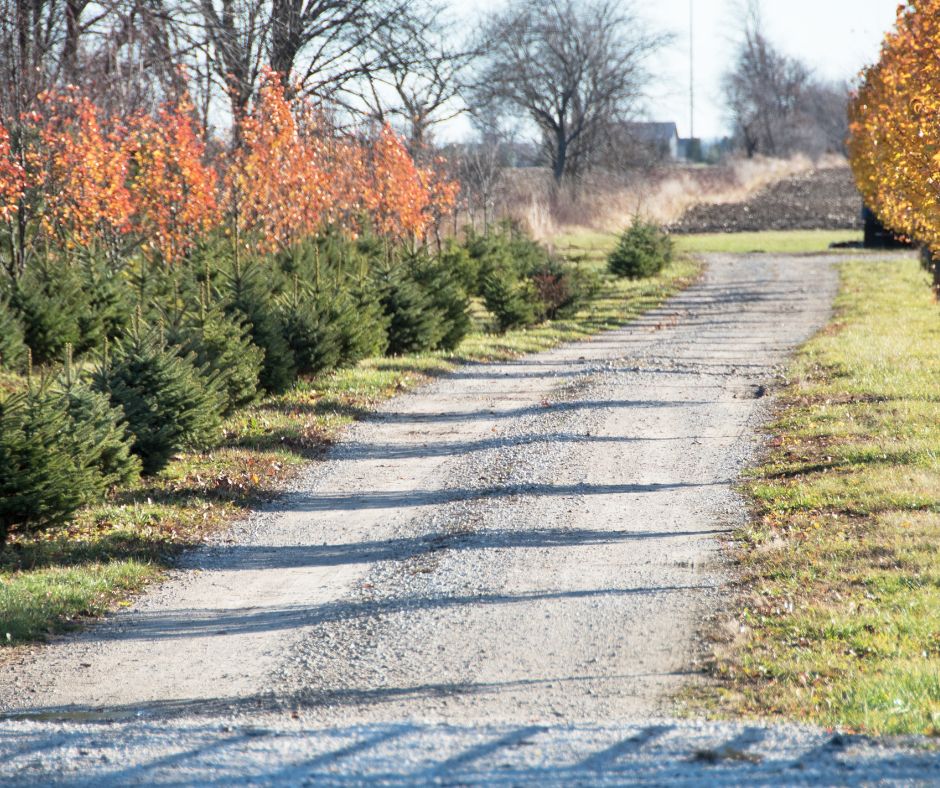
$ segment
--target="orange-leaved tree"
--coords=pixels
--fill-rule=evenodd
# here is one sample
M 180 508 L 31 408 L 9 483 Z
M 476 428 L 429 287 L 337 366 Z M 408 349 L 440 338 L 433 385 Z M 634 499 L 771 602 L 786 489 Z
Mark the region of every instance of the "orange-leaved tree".
M 381 234 L 399 239 L 420 236 L 429 225 L 430 217 L 426 212 L 430 201 L 429 192 L 420 172 L 399 136 L 386 123 L 373 143 L 370 153 L 370 176 L 363 197 L 363 204 L 370 217 L 374 229 Z
M 862 83 L 850 106 L 850 159 L 858 186 L 866 202 L 884 224 L 895 232 L 940 252 L 940 85 L 940 0 L 912 0 L 899 7 L 896 28 L 885 37 L 879 62 L 864 72 Z
M 258 97 L 248 114 L 238 121 L 238 144 L 228 163 L 225 179 L 225 205 L 238 243 L 253 243 L 263 251 L 273 251 L 287 247 L 318 230 L 329 207 L 328 180 L 321 151 L 309 142 L 316 135 L 316 119 L 303 102 L 287 100 L 282 82 L 274 71 L 265 70 Z
M 185 256 L 203 235 L 216 225 L 219 217 L 217 198 L 218 179 L 216 171 L 205 162 L 205 146 L 193 123 L 191 106 L 183 100 L 160 108 L 156 115 L 141 114 L 131 120 L 125 143 L 129 166 L 129 188 L 133 211 L 133 225 L 145 251 L 152 257 L 171 264 Z
M 90 100 L 71 89 L 61 92 L 44 94 L 41 98 L 42 111 L 31 115 L 28 120 L 37 126 L 24 132 L 27 186 L 42 191 L 41 226 L 46 238 L 67 247 L 89 246 L 97 242 L 111 243 L 131 230 L 132 203 L 127 184 L 127 155 L 122 142 L 123 130 L 119 124 L 102 119 L 98 110 Z

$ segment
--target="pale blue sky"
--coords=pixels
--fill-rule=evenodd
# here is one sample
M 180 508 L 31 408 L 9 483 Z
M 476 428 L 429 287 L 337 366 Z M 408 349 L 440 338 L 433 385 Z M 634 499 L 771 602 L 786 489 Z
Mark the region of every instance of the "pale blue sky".
M 763 13 L 768 34 L 784 51 L 803 58 L 820 76 L 852 79 L 863 66 L 876 60 L 884 33 L 894 24 L 898 0 L 763 0 Z M 720 79 L 733 53 L 734 38 L 739 24 L 739 0 L 692 0 L 694 10 L 696 86 L 695 132 L 697 136 L 712 137 L 723 135 L 727 125 L 721 98 Z M 676 41 L 652 62 L 656 79 L 650 90 L 649 119 L 677 121 L 682 136 L 689 134 L 689 73 L 688 34 L 689 0 L 636 0 L 635 7 L 655 29 L 673 31 Z M 470 23 L 482 12 L 500 5 L 500 0 L 455 0 L 454 8 Z

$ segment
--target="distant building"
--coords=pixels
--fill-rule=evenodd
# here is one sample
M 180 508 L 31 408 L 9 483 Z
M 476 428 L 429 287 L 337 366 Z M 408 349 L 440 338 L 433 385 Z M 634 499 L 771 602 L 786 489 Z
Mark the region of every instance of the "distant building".
M 659 159 L 675 161 L 679 159 L 679 145 L 680 141 L 677 126 L 674 122 L 630 122 L 623 125 L 627 138 L 654 157 Z

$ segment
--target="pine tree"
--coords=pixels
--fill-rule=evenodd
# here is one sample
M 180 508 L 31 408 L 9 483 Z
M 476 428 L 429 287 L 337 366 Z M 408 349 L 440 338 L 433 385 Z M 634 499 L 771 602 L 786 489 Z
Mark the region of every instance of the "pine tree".
M 203 448 L 212 444 L 218 437 L 223 400 L 214 381 L 206 378 L 194 364 L 192 356 L 181 356 L 177 349 L 166 345 L 160 327 L 147 327 L 138 315 L 129 334 L 117 343 L 110 358 L 106 354 L 93 377 L 93 388 L 107 395 L 112 405 L 122 407 L 130 431 L 134 435 L 133 452 L 141 459 L 144 473 L 150 475 L 164 468 L 174 453 L 186 448 Z
M 42 530 L 65 523 L 76 510 L 94 496 L 99 489 L 91 451 L 93 437 L 85 426 L 75 424 L 69 414 L 66 399 L 42 384 L 34 385 L 31 381 L 27 390 L 0 398 L 0 547 L 13 532 Z
M 268 393 L 283 393 L 293 384 L 297 373 L 293 354 L 284 335 L 284 330 L 277 307 L 271 294 L 271 288 L 265 287 L 257 267 L 249 265 L 242 267 L 238 265 L 228 278 L 223 296 L 223 307 L 226 313 L 246 321 L 252 343 L 263 351 L 264 355 L 259 381 L 261 388 Z
M 184 354 L 192 354 L 198 367 L 208 372 L 214 379 L 225 400 L 225 415 L 229 414 L 239 407 L 249 404 L 257 398 L 260 376 L 264 359 L 264 352 L 252 343 L 249 330 L 238 313 L 226 314 L 219 306 L 205 304 L 209 297 L 204 293 L 198 311 L 192 311 L 185 317 L 171 341 L 181 347 Z
M 430 298 L 417 283 L 400 270 L 386 275 L 381 300 L 385 313 L 389 318 L 388 337 L 388 354 L 395 355 L 422 352 L 431 349 L 441 336 L 442 314 L 433 304 Z
M 24 343 L 22 330 L 8 302 L 0 300 L 0 369 L 13 370 L 18 370 L 22 368 L 26 358 L 26 348 Z

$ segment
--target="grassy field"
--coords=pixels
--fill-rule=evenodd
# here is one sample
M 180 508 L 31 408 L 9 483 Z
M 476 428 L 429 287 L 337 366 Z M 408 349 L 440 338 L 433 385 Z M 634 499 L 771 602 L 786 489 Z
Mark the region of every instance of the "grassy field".
M 747 483 L 756 510 L 751 524 L 736 536 L 736 555 L 742 575 L 737 619 L 729 623 L 714 667 L 720 683 L 718 707 L 722 712 L 778 715 L 866 732 L 940 734 L 940 350 L 940 309 L 931 296 L 927 276 L 913 259 L 846 261 L 835 322 L 804 348 L 792 367 L 792 382 L 783 394 L 768 458 Z
M 619 325 L 662 302 L 696 277 L 700 268 L 693 260 L 680 258 L 654 279 L 638 282 L 605 278 L 601 292 L 576 317 L 502 335 L 472 333 L 455 353 L 377 359 L 299 385 L 287 395 L 266 400 L 235 415 L 226 425 L 223 445 L 210 453 L 178 456 L 161 475 L 114 495 L 106 504 L 81 511 L 70 528 L 33 539 L 15 538 L 0 554 L 0 644 L 17 645 L 75 626 L 83 619 L 124 604 L 145 585 L 160 578 L 180 549 L 191 547 L 283 488 L 283 483 L 305 463 L 321 454 L 344 426 L 368 413 L 378 402 L 453 369 L 462 362 L 504 359 L 545 349 Z M 604 263 L 602 253 L 576 263 L 597 268 Z
M 719 234 L 677 235 L 674 238 L 678 252 L 695 253 L 741 253 L 758 252 L 796 254 L 828 251 L 831 243 L 859 242 L 863 239 L 860 231 L 811 230 L 807 231 L 791 231 Z M 580 256 L 590 260 L 600 260 L 616 242 L 616 234 L 591 231 L 584 231 L 560 236 L 555 240 L 555 247 L 564 254 L 574 257 Z

